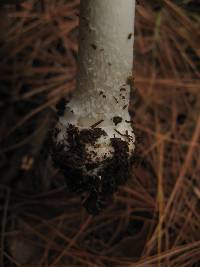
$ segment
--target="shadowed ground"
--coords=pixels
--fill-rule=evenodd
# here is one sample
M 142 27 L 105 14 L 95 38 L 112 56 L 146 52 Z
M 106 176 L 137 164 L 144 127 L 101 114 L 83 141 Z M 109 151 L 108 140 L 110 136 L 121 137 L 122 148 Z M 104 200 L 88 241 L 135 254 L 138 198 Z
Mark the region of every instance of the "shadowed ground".
M 64 179 L 60 173 L 53 167 L 47 147 L 49 131 L 54 126 L 56 119 L 56 103 L 74 90 L 76 71 L 79 1 L 49 0 L 38 1 L 34 0 L 1 8 L 0 67 L 1 74 L 0 93 L 1 148 L 0 154 L 1 246 L 0 266 L 85 266 L 184 267 L 198 267 L 200 263 L 200 227 L 199 209 L 200 187 L 199 177 L 200 171 L 199 157 L 200 133 L 199 48 L 199 6 L 196 1 L 138 1 L 136 18 L 135 55 L 134 79 L 136 88 L 133 94 L 130 109 L 137 138 L 135 158 L 131 176 L 126 185 L 122 186 L 109 206 L 98 216 L 89 216 L 82 206 L 82 201 L 79 196 L 67 192 Z

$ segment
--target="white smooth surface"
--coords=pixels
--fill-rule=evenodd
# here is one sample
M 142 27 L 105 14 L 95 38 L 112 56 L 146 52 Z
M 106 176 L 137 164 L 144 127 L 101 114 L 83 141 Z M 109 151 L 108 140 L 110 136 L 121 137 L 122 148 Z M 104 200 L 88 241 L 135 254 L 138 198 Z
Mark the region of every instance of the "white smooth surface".
M 56 141 L 65 143 L 66 137 L 66 128 L 69 122 L 81 129 L 89 127 L 98 121 L 103 120 L 103 122 L 98 126 L 105 130 L 108 135 L 104 140 L 98 140 L 98 144 L 102 144 L 103 147 L 99 150 L 94 147 L 88 148 L 88 151 L 94 150 L 99 153 L 100 157 L 106 154 L 110 158 L 112 155 L 113 149 L 110 144 L 110 138 L 117 137 L 129 142 L 130 155 L 134 149 L 134 144 L 135 138 L 131 124 L 124 121 L 130 121 L 128 110 L 130 86 L 126 84 L 129 76 L 132 75 L 133 55 L 134 25 L 135 0 L 81 0 L 80 25 L 80 38 L 79 59 L 77 87 L 71 100 L 67 105 L 65 116 L 59 119 L 58 127 L 61 131 Z M 123 122 L 115 126 L 112 119 L 116 116 L 122 117 Z M 129 140 L 121 135 L 128 133 L 132 138 Z M 119 90 L 125 87 L 125 91 Z M 117 134 L 116 130 L 122 134 Z

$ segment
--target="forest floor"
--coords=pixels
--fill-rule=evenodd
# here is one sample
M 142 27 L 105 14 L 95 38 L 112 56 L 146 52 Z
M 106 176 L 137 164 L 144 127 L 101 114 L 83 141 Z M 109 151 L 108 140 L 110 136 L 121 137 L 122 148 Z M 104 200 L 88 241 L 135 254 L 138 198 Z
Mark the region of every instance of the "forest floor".
M 89 216 L 81 204 L 81 199 L 73 194 L 67 193 L 62 175 L 53 167 L 47 148 L 47 141 L 49 133 L 56 121 L 56 105 L 59 100 L 74 90 L 76 71 L 79 0 L 29 0 L 19 4 L 0 8 L 0 50 L 1 70 L 0 93 L 0 120 L 1 124 L 0 135 L 0 213 L 0 266 L 5 267 L 16 266 L 59 267 L 64 266 L 105 267 L 109 266 L 120 267 L 200 267 L 200 84 L 200 48 L 199 44 L 200 22 L 200 7 L 196 0 L 156 1 L 138 1 L 136 13 L 134 76 L 136 91 L 131 107 L 136 138 L 135 163 L 128 183 L 119 190 L 111 204 L 98 216 Z

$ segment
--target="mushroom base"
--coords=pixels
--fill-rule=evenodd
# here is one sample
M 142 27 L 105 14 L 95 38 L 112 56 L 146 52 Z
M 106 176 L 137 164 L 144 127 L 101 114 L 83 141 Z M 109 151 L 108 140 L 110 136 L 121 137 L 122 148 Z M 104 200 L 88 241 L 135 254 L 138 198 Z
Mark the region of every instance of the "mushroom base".
M 68 190 L 82 195 L 84 198 L 83 204 L 90 214 L 97 214 L 108 205 L 112 198 L 114 192 L 116 192 L 119 186 L 124 184 L 127 181 L 129 174 L 133 156 L 129 151 L 129 143 L 126 141 L 118 137 L 110 138 L 110 143 L 113 151 L 110 156 L 91 161 L 90 158 L 94 157 L 94 151 L 91 150 L 91 155 L 88 155 L 88 144 L 92 147 L 95 145 L 97 140 L 106 134 L 102 128 L 85 129 L 80 131 L 76 126 L 69 125 L 67 132 L 68 139 L 66 144 L 57 143 L 56 140 L 59 130 L 55 129 L 52 136 L 51 151 L 52 158 L 56 168 L 60 170 L 64 176 Z

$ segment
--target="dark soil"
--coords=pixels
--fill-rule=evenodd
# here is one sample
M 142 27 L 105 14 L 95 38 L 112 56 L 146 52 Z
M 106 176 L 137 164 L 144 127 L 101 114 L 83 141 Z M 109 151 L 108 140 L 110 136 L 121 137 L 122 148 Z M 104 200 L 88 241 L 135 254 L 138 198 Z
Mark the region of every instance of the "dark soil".
M 99 137 L 107 135 L 101 128 L 86 129 L 79 131 L 79 129 L 73 125 L 69 125 L 67 132 L 68 139 L 67 140 L 67 152 L 64 145 L 56 144 L 52 139 L 51 144 L 52 149 L 51 154 L 56 168 L 60 169 L 62 174 L 64 174 L 68 190 L 72 192 L 81 193 L 87 192 L 88 196 L 83 204 L 90 214 L 97 214 L 105 207 L 107 200 L 111 199 L 114 192 L 116 192 L 119 186 L 125 184 L 128 178 L 131 161 L 128 153 L 129 151 L 128 144 L 119 138 L 111 138 L 111 144 L 115 150 L 111 159 L 100 160 L 94 163 L 90 163 L 95 155 L 92 152 L 90 156 L 86 151 L 86 145 L 90 145 L 93 146 Z M 56 128 L 53 132 L 52 136 L 54 140 L 59 132 Z M 91 175 L 87 173 L 95 169 L 99 169 L 96 174 Z

